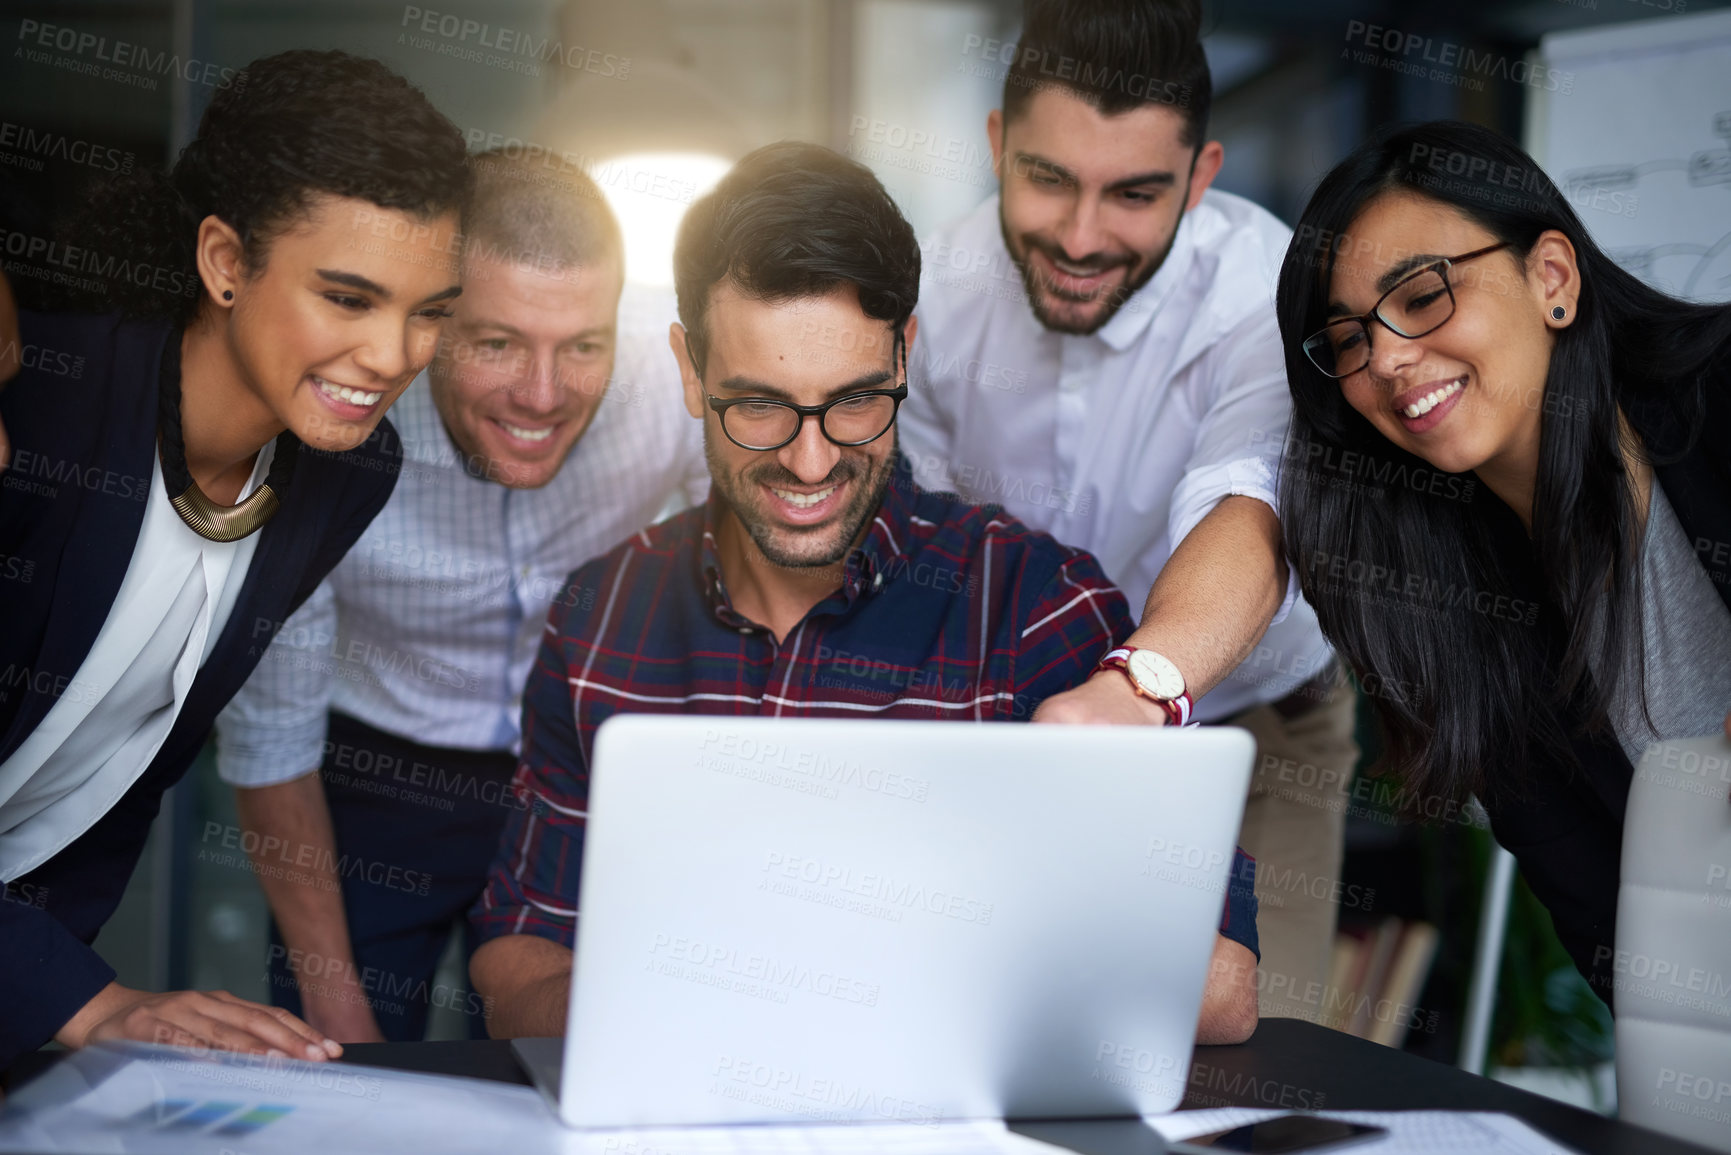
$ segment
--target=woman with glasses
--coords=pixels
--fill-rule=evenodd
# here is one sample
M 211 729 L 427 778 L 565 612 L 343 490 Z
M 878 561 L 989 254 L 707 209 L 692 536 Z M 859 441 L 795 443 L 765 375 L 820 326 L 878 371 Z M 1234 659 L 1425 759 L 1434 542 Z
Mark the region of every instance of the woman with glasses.
M 261 60 L 218 85 L 198 130 L 166 179 L 144 173 L 103 189 L 94 212 L 41 252 L 92 296 L 93 312 L 25 313 L 19 325 L 27 363 L 0 396 L 13 456 L 0 481 L 0 572 L 8 575 L 0 621 L 0 965 L 0 1065 L 52 1038 L 71 1047 L 118 1038 L 322 1059 L 341 1050 L 294 1016 L 219 992 L 153 992 L 127 987 L 89 945 L 119 901 L 165 791 L 186 773 L 222 707 L 245 680 L 279 626 L 337 562 L 390 495 L 401 453 L 383 413 L 431 358 L 457 281 L 455 236 L 468 182 L 461 133 L 415 89 L 379 63 L 332 52 L 294 51 Z M 245 860 L 232 831 L 209 832 L 203 849 Z
M 1419 808 L 1474 792 L 1488 809 L 1496 838 L 1515 854 L 1576 964 L 1609 1003 L 1622 821 L 1634 763 L 1651 742 L 1731 728 L 1731 352 L 1731 307 L 1678 301 L 1645 285 L 1608 258 L 1537 163 L 1497 133 L 1470 124 L 1439 122 L 1385 132 L 1357 149 L 1324 179 L 1304 212 L 1281 272 L 1277 304 L 1295 407 L 1280 495 L 1287 547 L 1328 638 L 1354 668 L 1382 724 L 1386 760 Z

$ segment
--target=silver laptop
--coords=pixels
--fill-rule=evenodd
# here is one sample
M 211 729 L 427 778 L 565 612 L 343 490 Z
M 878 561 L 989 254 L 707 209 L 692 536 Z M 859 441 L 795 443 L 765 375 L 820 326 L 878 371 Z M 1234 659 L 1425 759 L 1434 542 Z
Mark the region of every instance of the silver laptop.
M 603 1127 L 770 1122 L 868 1122 L 1135 1115 L 1172 1110 L 1182 1097 L 1205 977 L 1219 924 L 1253 758 L 1254 740 L 1242 730 L 629 715 L 607 720 L 596 736 L 567 1037 L 516 1042 L 519 1057 L 570 1126 Z

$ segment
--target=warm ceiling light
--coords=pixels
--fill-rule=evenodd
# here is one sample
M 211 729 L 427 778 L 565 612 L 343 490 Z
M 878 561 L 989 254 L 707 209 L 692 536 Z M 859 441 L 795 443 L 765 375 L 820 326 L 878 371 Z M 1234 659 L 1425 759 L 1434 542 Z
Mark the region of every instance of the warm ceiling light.
M 666 287 L 673 285 L 672 258 L 677 229 L 688 206 L 712 188 L 731 166 L 731 162 L 712 153 L 639 153 L 599 161 L 589 169 L 619 221 L 626 250 L 626 278 L 633 283 Z

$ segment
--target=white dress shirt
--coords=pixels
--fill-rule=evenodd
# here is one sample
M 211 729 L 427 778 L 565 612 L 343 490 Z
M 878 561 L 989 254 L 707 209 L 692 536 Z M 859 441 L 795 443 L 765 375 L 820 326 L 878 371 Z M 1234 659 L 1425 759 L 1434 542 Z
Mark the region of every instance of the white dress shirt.
M 1291 407 L 1272 294 L 1291 231 L 1265 210 L 1241 198 L 1211 189 L 1182 220 L 1164 265 L 1101 329 L 1088 337 L 1051 332 L 1036 319 L 1001 235 L 996 196 L 924 244 L 918 332 L 909 366 L 910 396 L 901 411 L 900 436 L 920 484 L 1003 506 L 1021 520 L 1095 556 L 1138 614 L 1155 578 L 1183 537 L 1226 495 L 1247 495 L 1277 508 L 1275 482 Z M 1238 669 L 1197 703 L 1196 717 L 1212 722 L 1291 692 L 1326 666 L 1330 652 L 1312 611 L 1298 596 L 1294 572 L 1274 626 Z
M 253 674 L 218 719 L 218 769 L 234 785 L 263 786 L 297 777 L 320 766 L 330 708 L 415 743 L 468 750 L 517 750 L 520 736 L 521 697 L 551 603 L 572 569 L 708 490 L 701 427 L 683 408 L 677 364 L 667 344 L 667 326 L 675 316 L 670 294 L 627 289 L 620 311 L 614 375 L 597 415 L 551 482 L 537 490 L 516 490 L 468 475 L 436 409 L 424 373 L 389 412 L 405 449 L 404 470 L 386 506 L 304 606 L 288 619 Z
M 259 537 L 257 532 L 230 544 L 210 541 L 198 535 L 173 511 L 154 452 L 151 480 L 138 539 L 116 597 L 78 672 L 31 734 L 0 767 L 0 880 L 12 880 L 41 864 L 86 831 L 119 800 L 151 763 L 175 723 L 199 670 L 219 638 L 244 583 Z M 274 453 L 274 441 L 260 452 L 242 497 L 263 483 Z

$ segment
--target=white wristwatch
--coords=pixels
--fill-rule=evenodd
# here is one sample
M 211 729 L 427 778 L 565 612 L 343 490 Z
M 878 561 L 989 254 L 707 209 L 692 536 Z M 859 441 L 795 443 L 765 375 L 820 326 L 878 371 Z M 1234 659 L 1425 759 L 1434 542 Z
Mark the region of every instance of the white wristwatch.
M 1188 725 L 1193 704 L 1186 688 L 1185 680 L 1175 664 L 1163 655 L 1148 649 L 1132 647 L 1120 647 L 1107 653 L 1099 664 L 1100 668 L 1118 669 L 1128 678 L 1135 693 L 1160 705 L 1173 725 Z

